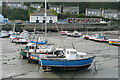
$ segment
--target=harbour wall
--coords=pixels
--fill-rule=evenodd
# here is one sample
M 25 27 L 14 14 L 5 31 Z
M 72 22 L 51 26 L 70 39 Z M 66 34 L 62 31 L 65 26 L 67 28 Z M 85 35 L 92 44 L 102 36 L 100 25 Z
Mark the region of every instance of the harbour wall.
M 111 30 L 109 31 L 114 30 L 118 30 L 120 27 L 120 22 L 114 22 L 112 23 L 98 24 L 49 24 L 51 23 L 47 24 L 47 30 L 50 31 L 66 30 L 73 31 L 73 30 L 82 31 L 103 31 L 106 30 L 104 31 L 108 30 L 107 31 Z M 34 31 L 34 28 L 36 28 L 36 31 L 44 31 L 45 29 L 45 24 L 16 24 L 15 27 L 15 30 L 18 31 L 23 31 L 24 29 L 30 31 Z M 5 30 L 12 30 L 14 27 L 14 25 L 12 24 L 2 24 L 2 26 L 1 25 L 0 27 L 2 27 L 2 29 Z

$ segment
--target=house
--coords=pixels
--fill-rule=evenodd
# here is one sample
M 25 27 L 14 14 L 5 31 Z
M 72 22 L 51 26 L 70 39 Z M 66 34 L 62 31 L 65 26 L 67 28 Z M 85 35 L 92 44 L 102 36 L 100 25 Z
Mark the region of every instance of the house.
M 104 18 L 113 19 L 118 19 L 119 17 L 119 11 L 117 10 L 107 9 L 103 10 L 105 9 L 86 9 L 85 14 L 87 16 L 99 16 Z
M 14 9 L 12 8 L 17 8 L 28 9 L 28 7 L 22 4 L 24 3 L 21 2 L 6 2 L 6 6 L 11 8 Z
M 30 7 L 37 8 L 35 9 L 40 9 L 42 5 L 43 4 L 30 4 Z
M 2 1 L 0 1 L 0 6 L 2 6 Z
M 30 22 L 33 23 L 45 23 L 45 13 L 39 12 L 41 13 L 32 13 L 30 16 Z M 58 17 L 53 15 L 49 13 L 48 15 L 47 13 L 46 22 L 49 23 L 56 23 L 58 21 Z
M 66 6 L 67 7 L 63 7 L 63 13 L 70 12 L 68 13 L 75 14 L 79 14 L 79 7 L 73 6 L 74 7 L 70 7 Z
M 67 22 L 70 23 L 100 23 L 101 20 L 102 22 L 102 18 L 67 18 Z
M 61 13 L 61 5 L 51 5 L 50 4 L 49 9 L 53 9 L 54 10 L 58 13 Z
M 102 10 L 100 9 L 87 9 L 86 7 L 85 14 L 87 16 L 102 16 L 103 14 Z
M 104 9 L 104 15 L 103 16 L 104 18 L 113 19 L 117 19 L 119 16 L 119 11 L 117 10 L 106 9 L 105 11 Z
M 9 22 L 8 18 L 4 18 L 4 17 L 1 13 L 0 15 L 0 23 L 5 23 Z

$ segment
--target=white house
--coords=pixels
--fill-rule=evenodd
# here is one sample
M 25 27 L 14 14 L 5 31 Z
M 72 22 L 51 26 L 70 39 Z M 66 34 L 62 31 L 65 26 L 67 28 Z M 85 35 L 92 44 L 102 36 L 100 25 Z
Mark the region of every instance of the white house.
M 5 23 L 9 22 L 8 18 L 4 18 L 4 17 L 1 13 L 0 15 L 0 23 Z
M 66 6 L 64 7 L 63 8 L 63 13 L 70 12 L 68 13 L 75 14 L 79 14 L 79 7 L 74 6 L 68 7 L 70 6 Z
M 50 5 L 50 9 L 52 9 L 56 11 L 57 13 L 61 13 L 61 5 Z
M 86 16 L 102 16 L 103 14 L 102 10 L 100 9 L 87 9 L 87 7 L 85 12 Z
M 22 2 L 6 2 L 6 6 L 7 6 L 13 9 L 13 8 L 17 8 L 28 9 L 28 8 L 25 4 L 24 6 Z
M 107 9 L 103 10 L 105 9 L 87 9 L 86 7 L 86 13 L 85 11 L 86 16 L 99 16 L 110 19 L 115 19 L 119 18 L 119 11 L 117 10 Z
M 43 4 L 30 4 L 30 7 L 37 8 L 35 9 L 40 9 L 42 5 Z
M 30 16 L 30 22 L 33 23 L 45 23 L 45 18 L 44 13 L 32 13 Z M 51 14 L 47 14 L 46 21 L 47 19 L 47 23 L 54 23 L 58 21 L 58 17 Z
M 104 9 L 104 13 L 103 17 L 111 19 L 117 19 L 119 16 L 119 11 L 117 10 L 106 9 L 105 11 Z

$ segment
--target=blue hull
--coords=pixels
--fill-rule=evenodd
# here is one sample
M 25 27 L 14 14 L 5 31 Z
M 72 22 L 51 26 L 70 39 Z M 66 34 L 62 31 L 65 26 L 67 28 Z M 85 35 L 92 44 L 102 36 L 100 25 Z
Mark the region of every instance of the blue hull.
M 32 43 L 43 44 L 47 44 L 47 41 L 39 42 L 33 41 L 29 41 Z
M 42 66 L 46 67 L 44 66 L 49 67 L 80 67 L 88 65 L 92 65 L 91 64 L 95 57 L 91 57 L 89 58 L 76 60 L 72 60 L 58 59 L 40 59 L 42 60 L 38 63 L 42 65 L 40 66 Z

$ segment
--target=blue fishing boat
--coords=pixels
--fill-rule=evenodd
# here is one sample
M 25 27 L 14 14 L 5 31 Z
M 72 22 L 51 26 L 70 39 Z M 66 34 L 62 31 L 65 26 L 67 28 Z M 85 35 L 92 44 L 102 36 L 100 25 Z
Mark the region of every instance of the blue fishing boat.
M 48 58 L 42 58 L 40 62 L 39 60 L 39 64 L 41 64 L 41 66 L 42 66 L 44 70 L 48 67 L 52 68 L 50 69 L 55 68 L 80 68 L 78 67 L 85 68 L 89 68 L 91 65 L 95 57 L 96 56 L 87 56 L 87 54 L 82 52 L 78 52 L 74 49 L 66 49 L 62 51 L 64 53 L 63 57 L 64 56 L 63 58 L 56 58 L 58 57 L 54 58 L 49 57 L 51 58 L 47 57 Z
M 42 44 L 47 44 L 47 41 L 30 41 L 31 43 Z
M 109 37 L 102 34 L 98 34 L 98 36 L 97 34 L 94 40 L 94 41 L 99 42 L 108 42 Z

